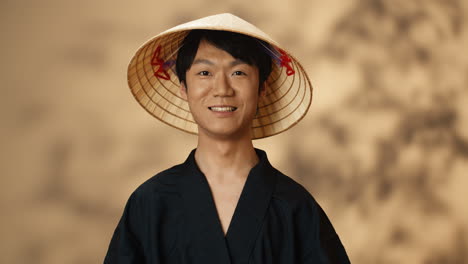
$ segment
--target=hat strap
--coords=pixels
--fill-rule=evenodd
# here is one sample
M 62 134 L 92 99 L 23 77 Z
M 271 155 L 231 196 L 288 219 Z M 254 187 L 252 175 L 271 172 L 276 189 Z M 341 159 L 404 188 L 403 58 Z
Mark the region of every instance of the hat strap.
M 285 67 L 286 69 L 286 74 L 289 76 L 295 74 L 295 71 L 292 66 L 292 61 L 291 59 L 285 51 L 279 48 L 272 47 L 272 49 L 265 45 L 262 41 L 258 40 L 257 40 L 263 47 L 277 65 L 281 67 Z

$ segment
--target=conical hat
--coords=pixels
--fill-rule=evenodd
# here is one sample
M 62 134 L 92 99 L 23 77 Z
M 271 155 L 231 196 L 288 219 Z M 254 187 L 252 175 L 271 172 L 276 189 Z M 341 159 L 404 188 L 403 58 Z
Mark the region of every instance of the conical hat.
M 301 120 L 308 110 L 312 99 L 312 86 L 308 77 L 300 63 L 288 52 L 258 28 L 242 19 L 231 14 L 226 13 L 206 17 L 179 25 L 161 33 L 146 42 L 137 50 L 128 67 L 128 83 L 132 93 L 136 99 L 145 110 L 158 119 L 167 124 L 179 129 L 197 135 L 198 129 L 189 109 L 188 102 L 179 95 L 180 84 L 175 73 L 174 64 L 176 60 L 177 54 L 182 42 L 191 29 L 221 30 L 241 33 L 264 41 L 270 44 L 272 48 L 269 52 L 273 59 L 272 71 L 267 80 L 268 85 L 266 95 L 259 100 L 258 112 L 252 123 L 252 138 L 257 139 L 266 137 L 280 133 L 288 129 Z

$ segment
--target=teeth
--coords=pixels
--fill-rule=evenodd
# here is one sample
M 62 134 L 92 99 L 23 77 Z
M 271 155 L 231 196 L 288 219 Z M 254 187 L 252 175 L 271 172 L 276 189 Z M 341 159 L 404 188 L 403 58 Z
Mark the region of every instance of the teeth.
M 234 107 L 209 107 L 210 110 L 217 112 L 231 112 L 236 110 L 238 108 Z

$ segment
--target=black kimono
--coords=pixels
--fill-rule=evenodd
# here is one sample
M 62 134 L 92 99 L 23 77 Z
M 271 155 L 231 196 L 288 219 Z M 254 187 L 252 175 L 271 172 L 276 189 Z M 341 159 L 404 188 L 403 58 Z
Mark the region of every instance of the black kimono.
M 130 197 L 113 235 L 104 263 L 115 264 L 241 264 L 350 263 L 342 243 L 324 212 L 306 189 L 271 166 L 264 151 L 255 149 L 260 161 L 250 172 L 242 191 L 226 235 L 224 235 L 208 182 L 196 164 L 193 150 L 184 163 L 173 167 L 154 176 L 137 188 Z

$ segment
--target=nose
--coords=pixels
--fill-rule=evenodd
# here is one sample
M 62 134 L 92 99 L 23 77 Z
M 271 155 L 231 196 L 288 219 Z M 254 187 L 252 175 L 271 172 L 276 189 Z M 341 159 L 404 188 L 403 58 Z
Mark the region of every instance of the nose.
M 214 96 L 221 97 L 229 97 L 234 95 L 234 91 L 232 86 L 227 76 L 223 74 L 219 74 L 216 79 L 214 90 Z

